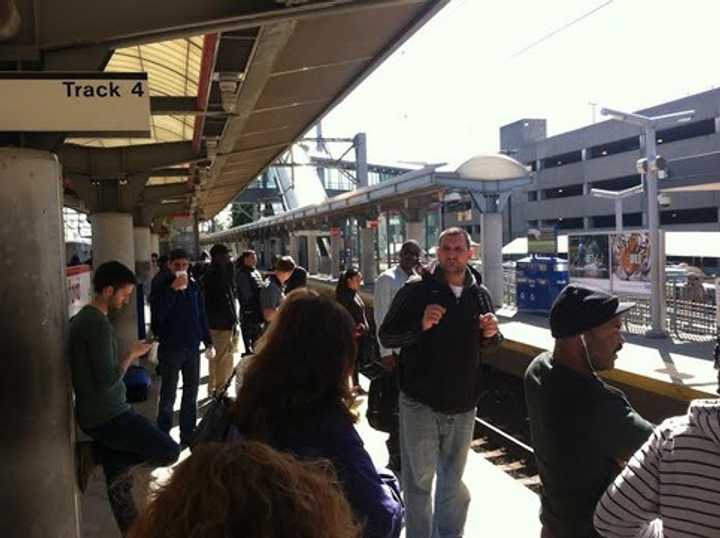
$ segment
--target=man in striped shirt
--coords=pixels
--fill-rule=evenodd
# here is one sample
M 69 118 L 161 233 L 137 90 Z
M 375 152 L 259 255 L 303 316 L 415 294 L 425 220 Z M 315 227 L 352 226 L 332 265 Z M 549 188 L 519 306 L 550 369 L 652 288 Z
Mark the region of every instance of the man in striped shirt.
M 596 530 L 604 537 L 634 537 L 651 522 L 659 518 L 660 522 L 654 521 L 655 536 L 673 537 L 720 537 L 720 400 L 696 400 L 691 403 L 687 415 L 668 419 L 656 428 L 649 440 L 634 454 L 623 471 L 608 488 L 597 505 L 594 520 Z

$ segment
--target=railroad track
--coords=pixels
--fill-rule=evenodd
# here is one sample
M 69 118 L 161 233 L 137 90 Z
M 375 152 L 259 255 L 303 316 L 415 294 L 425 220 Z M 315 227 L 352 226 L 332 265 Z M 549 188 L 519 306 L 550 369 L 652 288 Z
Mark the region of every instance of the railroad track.
M 474 440 L 471 445 L 472 450 L 488 460 L 499 469 L 508 474 L 522 484 L 536 493 L 540 490 L 540 482 L 535 463 L 533 449 L 529 446 L 481 418 L 476 417 Z

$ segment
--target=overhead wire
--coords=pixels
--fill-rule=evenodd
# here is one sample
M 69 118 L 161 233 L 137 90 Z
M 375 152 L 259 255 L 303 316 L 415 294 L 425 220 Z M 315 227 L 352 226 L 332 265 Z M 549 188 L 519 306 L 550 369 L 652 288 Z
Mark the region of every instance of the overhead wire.
M 607 1 L 578 17 L 572 20 L 553 31 L 536 40 L 510 56 L 509 60 L 513 60 L 556 35 L 596 13 L 614 2 L 614 0 L 607 0 Z

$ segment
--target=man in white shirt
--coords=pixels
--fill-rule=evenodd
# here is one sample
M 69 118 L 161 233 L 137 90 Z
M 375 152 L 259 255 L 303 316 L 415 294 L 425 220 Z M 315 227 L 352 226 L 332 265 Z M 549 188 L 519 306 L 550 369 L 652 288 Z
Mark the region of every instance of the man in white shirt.
M 399 265 L 385 271 L 377 277 L 374 287 L 374 318 L 376 327 L 380 327 L 397 291 L 401 288 L 411 276 L 415 275 L 422 249 L 416 241 L 410 240 L 401 245 Z M 398 392 L 395 370 L 398 361 L 399 349 L 386 348 L 380 345 L 380 353 L 383 364 L 390 373 L 384 378 L 374 381 L 375 389 L 383 390 L 383 402 L 392 404 L 377 410 L 391 416 L 388 425 L 389 437 L 386 443 L 389 455 L 388 468 L 396 472 L 400 471 L 400 455 L 397 408 Z M 368 409 L 369 413 L 374 410 Z

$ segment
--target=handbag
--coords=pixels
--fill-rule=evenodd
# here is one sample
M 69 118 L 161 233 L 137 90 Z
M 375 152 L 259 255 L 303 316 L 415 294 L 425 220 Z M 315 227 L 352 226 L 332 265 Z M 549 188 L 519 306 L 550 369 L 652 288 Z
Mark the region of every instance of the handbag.
M 397 384 L 396 373 L 386 371 L 385 375 L 372 381 L 370 385 L 366 415 L 369 425 L 374 429 L 381 432 L 390 433 L 398 428 L 399 412 L 398 407 L 399 389 Z
M 357 363 L 358 372 L 367 378 L 372 381 L 386 375 L 387 371 L 381 363 L 379 346 L 375 337 L 371 333 L 367 333 L 360 337 L 359 344 Z
M 191 452 L 199 445 L 210 442 L 224 442 L 230 437 L 234 428 L 230 416 L 230 412 L 235 400 L 227 395 L 227 391 L 238 370 L 234 369 L 232 374 L 220 391 L 210 398 L 211 400 L 201 420 L 197 426 L 193 435 L 188 444 Z
M 129 403 L 137 403 L 147 401 L 148 395 L 152 382 L 150 375 L 147 369 L 139 365 L 130 365 L 124 375 L 123 380 L 126 387 L 126 398 Z

